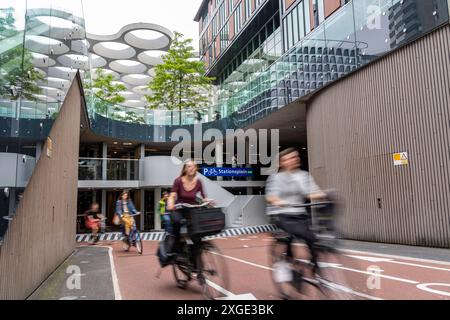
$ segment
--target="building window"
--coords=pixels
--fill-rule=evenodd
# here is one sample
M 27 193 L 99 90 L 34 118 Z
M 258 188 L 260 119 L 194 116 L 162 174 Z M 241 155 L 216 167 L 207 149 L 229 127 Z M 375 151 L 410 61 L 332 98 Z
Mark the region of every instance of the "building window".
M 297 43 L 298 42 L 300 38 L 299 31 L 298 10 L 298 6 L 296 6 L 291 12 L 293 24 L 293 44 Z
M 308 34 L 311 29 L 310 12 L 310 4 L 309 0 L 305 0 L 307 1 L 303 1 L 304 8 L 304 12 L 305 30 L 305 34 Z
M 245 0 L 245 13 L 246 21 L 250 18 L 251 14 L 251 0 Z
M 233 10 L 233 1 L 235 0 L 227 0 L 228 2 L 228 12 L 230 16 Z
M 219 10 L 220 18 L 220 27 L 222 27 L 224 25 L 226 18 L 225 3 L 222 3 L 220 6 Z
M 318 1 L 318 18 L 319 24 L 323 22 L 325 19 L 324 2 L 324 0 L 315 0 Z
M 241 3 L 239 3 L 234 13 L 234 28 L 235 34 L 238 34 L 241 28 L 241 19 L 242 15 L 241 8 Z

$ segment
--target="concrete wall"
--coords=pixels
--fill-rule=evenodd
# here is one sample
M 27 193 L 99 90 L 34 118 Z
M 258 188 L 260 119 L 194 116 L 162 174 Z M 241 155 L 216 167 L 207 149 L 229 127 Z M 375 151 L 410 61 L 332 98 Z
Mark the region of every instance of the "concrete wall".
M 269 218 L 266 213 L 266 203 L 264 195 L 253 195 L 245 205 L 242 210 L 243 214 L 243 225 L 248 226 L 261 225 L 269 223 Z
M 425 246 L 450 247 L 450 38 L 450 27 L 446 25 L 427 36 L 391 54 L 321 91 L 309 103 L 307 109 L 307 120 L 309 163 L 310 171 L 323 188 L 336 188 L 345 200 L 345 209 L 339 223 L 343 236 L 352 239 Z M 393 153 L 408 152 L 409 166 L 394 166 Z
M 18 154 L 14 153 L 0 153 L 0 187 L 25 187 L 29 180 L 33 171 L 36 161 L 36 159 L 27 155 Z
M 78 158 L 80 127 L 80 121 L 82 101 L 80 94 L 79 80 L 78 75 L 67 95 L 58 117 L 54 123 L 49 135 L 53 142 L 53 148 L 51 158 L 46 155 L 47 143 L 43 146 L 43 152 L 37 164 L 14 217 L 8 228 L 4 241 L 0 248 L 0 299 L 23 299 L 30 295 L 67 256 L 73 251 L 75 244 L 77 198 Z

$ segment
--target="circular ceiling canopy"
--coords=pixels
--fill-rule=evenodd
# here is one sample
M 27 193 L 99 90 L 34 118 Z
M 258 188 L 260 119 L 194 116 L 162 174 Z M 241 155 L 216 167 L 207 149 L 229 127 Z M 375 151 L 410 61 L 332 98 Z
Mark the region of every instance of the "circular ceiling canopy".
M 64 95 L 77 71 L 83 76 L 89 69 L 90 78 L 96 79 L 95 71 L 99 68 L 103 69 L 105 73 L 113 75 L 114 83 L 122 83 L 127 89 L 120 94 L 126 99 L 124 105 L 141 108 L 148 104 L 144 95 L 152 93 L 146 86 L 156 74 L 152 66 L 162 63 L 162 56 L 166 54 L 173 38 L 172 32 L 164 27 L 155 24 L 145 23 L 132 23 L 121 28 L 117 33 L 109 35 L 98 35 L 86 33 L 84 26 L 84 19 L 76 16 L 71 12 L 57 9 L 39 8 L 27 9 L 27 17 L 34 28 L 32 32 L 27 32 L 25 39 L 25 48 L 30 51 L 34 68 L 44 79 L 36 81 L 43 91 L 38 99 L 45 101 L 60 101 L 64 99 Z
M 152 49 L 155 50 L 162 49 L 166 47 L 170 44 L 171 39 L 166 35 L 160 32 L 155 30 L 142 29 L 138 29 L 129 32 L 125 34 L 124 39 L 129 45 L 142 49 L 148 50 Z
M 26 49 L 31 51 L 48 55 L 58 55 L 66 53 L 70 51 L 69 47 L 60 41 L 46 36 L 34 35 L 26 35 L 25 45 Z
M 149 95 L 153 92 L 146 86 L 142 85 L 141 86 L 137 86 L 133 88 L 132 87 L 132 91 L 141 95 Z
M 93 51 L 97 54 L 104 57 L 112 59 L 128 59 L 134 57 L 136 53 L 135 49 L 126 44 L 118 42 L 101 42 L 93 45 Z
M 143 64 L 137 61 L 131 60 L 115 60 L 110 63 L 109 66 L 111 69 L 120 73 L 131 74 L 144 73 L 147 69 L 147 67 Z
M 126 81 L 125 82 L 135 86 L 143 85 L 147 85 L 151 79 L 151 77 L 145 74 L 129 74 L 122 77 L 122 81 Z
M 87 56 L 76 54 L 65 54 L 58 57 L 58 61 L 63 65 L 67 67 L 70 67 L 74 69 L 81 69 L 85 70 L 89 69 L 89 60 Z
M 94 68 L 104 67 L 107 63 L 107 61 L 102 57 L 98 55 L 92 53 L 89 55 L 91 62 L 91 67 Z
M 166 51 L 154 50 L 149 50 L 141 53 L 138 56 L 139 61 L 140 61 L 146 64 L 154 66 L 163 62 L 162 57 L 167 53 Z
M 50 58 L 46 55 L 40 53 L 32 52 L 31 51 L 32 60 L 32 64 L 36 67 L 44 68 L 55 65 L 56 63 L 56 61 Z

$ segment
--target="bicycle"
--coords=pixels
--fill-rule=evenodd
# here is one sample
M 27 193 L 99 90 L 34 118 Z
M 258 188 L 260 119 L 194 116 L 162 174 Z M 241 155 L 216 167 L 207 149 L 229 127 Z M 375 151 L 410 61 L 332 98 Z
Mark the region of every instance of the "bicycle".
M 214 300 L 220 296 L 222 290 L 228 287 L 229 283 L 227 268 L 225 260 L 220 249 L 213 243 L 203 238 L 204 236 L 219 232 L 225 227 L 225 218 L 223 212 L 218 208 L 205 208 L 208 202 L 198 205 L 180 204 L 176 205 L 176 209 L 186 210 L 188 218 L 180 221 L 182 226 L 180 233 L 181 237 L 180 242 L 181 247 L 179 252 L 175 253 L 171 262 L 174 277 L 178 287 L 184 289 L 188 286 L 189 282 L 195 278 L 198 282 L 202 289 L 202 293 L 206 299 Z M 197 258 L 196 261 L 193 254 L 194 246 L 197 246 Z M 165 241 L 173 235 L 167 234 Z M 204 230 L 198 230 L 200 224 Z
M 125 235 L 123 243 L 123 249 L 128 252 L 132 246 L 136 247 L 137 252 L 142 255 L 143 253 L 143 245 L 142 238 L 139 231 L 136 227 L 135 223 L 133 223 L 133 225 L 128 236 Z M 139 211 L 138 213 L 130 215 L 132 217 L 137 216 L 141 214 Z
M 293 244 L 300 239 L 283 231 L 276 231 L 271 234 L 274 240 L 270 248 L 270 254 L 272 270 L 272 278 L 276 289 L 282 299 L 288 300 L 300 295 L 309 295 L 313 293 L 318 293 L 321 298 L 329 299 L 335 296 L 337 291 L 345 291 L 343 286 L 335 283 L 334 281 L 325 276 L 325 269 L 322 262 L 318 262 L 316 266 L 308 259 L 299 258 L 299 253 L 294 248 Z M 313 247 L 318 257 L 325 258 L 334 258 L 338 257 L 337 242 L 334 232 L 334 225 L 329 221 L 333 219 L 334 211 L 334 203 L 330 201 L 291 206 L 299 208 L 316 207 L 322 210 L 322 217 L 318 217 L 318 222 L 311 228 L 317 236 L 317 241 Z M 313 288 L 313 292 L 308 291 L 308 287 Z M 338 299 L 344 299 L 340 296 L 337 296 Z M 290 253 L 288 248 L 291 248 Z

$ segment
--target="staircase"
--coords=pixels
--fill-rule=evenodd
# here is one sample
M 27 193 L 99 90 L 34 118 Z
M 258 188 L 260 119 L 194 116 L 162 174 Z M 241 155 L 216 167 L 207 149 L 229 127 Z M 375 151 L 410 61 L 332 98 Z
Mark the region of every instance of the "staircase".
M 232 223 L 231 228 L 239 228 L 243 226 L 243 219 L 242 214 Z

